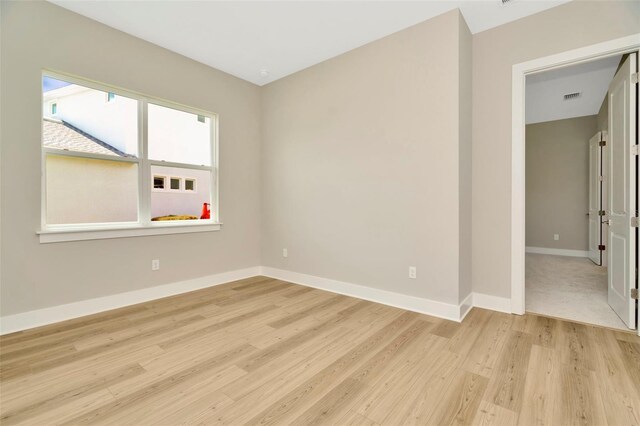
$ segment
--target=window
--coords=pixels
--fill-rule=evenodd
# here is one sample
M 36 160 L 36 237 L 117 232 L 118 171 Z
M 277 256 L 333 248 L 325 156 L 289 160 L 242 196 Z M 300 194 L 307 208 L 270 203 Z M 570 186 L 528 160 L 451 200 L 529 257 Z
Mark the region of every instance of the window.
M 118 229 L 148 229 L 130 235 L 144 235 L 168 232 L 194 232 L 190 231 L 157 231 L 176 227 L 179 223 L 212 225 L 201 230 L 219 230 L 217 203 L 216 115 L 75 79 L 50 73 L 43 73 L 43 104 L 50 107 L 43 110 L 42 154 L 43 177 L 41 240 L 43 234 L 89 231 Z M 199 219 L 205 203 L 211 205 L 211 219 Z M 196 193 L 196 180 L 200 180 L 200 188 Z M 46 237 L 44 243 L 56 239 Z M 114 102 L 117 93 L 118 103 Z
M 166 177 L 162 176 L 154 176 L 153 183 L 153 188 L 156 189 L 165 189 L 166 179 Z
M 181 188 L 181 180 L 180 178 L 172 177 L 170 180 L 170 189 L 173 190 L 180 190 Z

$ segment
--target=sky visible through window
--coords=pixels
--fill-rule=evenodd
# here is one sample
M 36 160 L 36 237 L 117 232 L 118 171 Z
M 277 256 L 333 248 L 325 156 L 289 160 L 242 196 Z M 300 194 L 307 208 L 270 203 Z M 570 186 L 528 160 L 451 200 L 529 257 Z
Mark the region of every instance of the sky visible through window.
M 71 85 L 71 83 L 55 79 L 50 77 L 44 76 L 43 79 L 43 92 L 47 93 L 46 92 Z

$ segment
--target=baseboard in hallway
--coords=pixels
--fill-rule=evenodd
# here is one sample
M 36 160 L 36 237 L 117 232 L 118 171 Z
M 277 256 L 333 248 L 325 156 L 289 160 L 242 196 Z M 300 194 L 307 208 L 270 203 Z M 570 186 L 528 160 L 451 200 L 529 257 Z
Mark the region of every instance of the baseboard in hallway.
M 590 252 L 582 250 L 562 249 L 553 248 L 535 247 L 526 247 L 526 253 L 542 254 L 562 256 L 577 257 L 583 257 L 587 258 Z

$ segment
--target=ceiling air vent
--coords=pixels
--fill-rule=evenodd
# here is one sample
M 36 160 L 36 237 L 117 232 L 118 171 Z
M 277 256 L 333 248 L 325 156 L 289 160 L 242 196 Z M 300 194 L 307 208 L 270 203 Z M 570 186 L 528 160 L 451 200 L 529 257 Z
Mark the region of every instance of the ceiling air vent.
M 572 100 L 577 98 L 581 96 L 581 92 L 576 92 L 572 93 L 566 94 L 564 96 L 564 100 Z

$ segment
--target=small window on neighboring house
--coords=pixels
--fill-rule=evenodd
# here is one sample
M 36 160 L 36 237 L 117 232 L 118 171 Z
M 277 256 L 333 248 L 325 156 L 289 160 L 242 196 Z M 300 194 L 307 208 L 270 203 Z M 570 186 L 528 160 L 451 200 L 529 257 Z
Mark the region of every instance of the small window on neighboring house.
M 195 191 L 195 179 L 185 179 L 185 191 Z
M 173 177 L 170 180 L 170 189 L 173 190 L 180 190 L 181 184 L 180 186 L 181 180 L 182 179 Z
M 56 115 L 57 113 L 57 103 L 52 103 L 51 106 L 51 113 L 52 115 Z
M 197 120 L 202 123 L 205 123 L 206 121 L 206 117 L 203 115 L 197 115 Z
M 107 95 L 107 102 L 110 103 L 115 101 L 115 93 L 111 92 L 108 92 Z
M 154 176 L 153 183 L 153 188 L 156 189 L 165 189 L 165 184 L 166 178 L 163 176 Z

